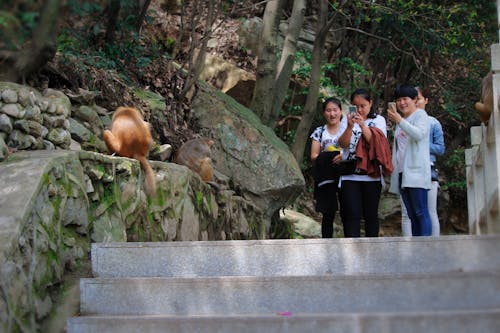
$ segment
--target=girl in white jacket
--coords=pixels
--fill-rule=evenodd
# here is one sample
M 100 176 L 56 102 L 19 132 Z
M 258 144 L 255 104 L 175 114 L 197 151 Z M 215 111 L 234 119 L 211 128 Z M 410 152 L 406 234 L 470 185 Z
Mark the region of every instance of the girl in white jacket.
M 427 113 L 422 109 L 416 108 L 418 92 L 413 86 L 402 85 L 397 87 L 395 94 L 396 106 L 403 113 L 403 117 L 395 109 L 388 109 L 388 117 L 397 124 L 394 140 L 392 155 L 394 170 L 391 176 L 390 192 L 401 195 L 411 221 L 413 236 L 429 236 L 432 232 L 432 225 L 428 208 L 427 193 L 431 186 L 431 169 L 429 147 L 430 122 Z

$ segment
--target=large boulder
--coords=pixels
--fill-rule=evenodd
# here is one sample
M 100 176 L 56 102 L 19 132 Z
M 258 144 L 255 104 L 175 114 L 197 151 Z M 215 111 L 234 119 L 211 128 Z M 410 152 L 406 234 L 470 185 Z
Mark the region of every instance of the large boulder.
M 202 73 L 200 75 L 200 79 L 209 82 L 215 87 L 225 92 L 227 92 L 241 81 L 245 81 L 256 82 L 255 74 L 246 71 L 227 61 L 220 57 L 207 55 L 206 58 Z
M 229 96 L 206 84 L 200 84 L 199 92 L 193 100 L 192 108 L 204 133 L 211 137 L 215 142 L 213 154 L 216 170 L 229 177 L 236 188 L 240 190 L 243 197 L 249 200 L 261 208 L 264 213 L 267 228 L 269 228 L 271 219 L 279 209 L 294 201 L 304 188 L 305 182 L 300 167 L 285 143 L 276 136 L 272 129 L 262 124 L 259 118 L 250 110 L 242 106 Z M 267 231 L 261 230 L 264 236 Z

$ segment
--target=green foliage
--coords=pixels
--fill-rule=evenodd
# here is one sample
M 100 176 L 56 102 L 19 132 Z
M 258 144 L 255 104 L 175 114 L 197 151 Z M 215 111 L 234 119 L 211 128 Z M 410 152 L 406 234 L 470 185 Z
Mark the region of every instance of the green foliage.
M 462 120 L 460 119 L 462 118 L 456 107 L 452 102 L 449 102 L 445 104 L 445 111 L 452 117 L 458 120 Z
M 413 1 L 389 0 L 382 4 L 371 3 L 362 5 L 361 13 L 355 21 L 355 25 L 371 24 L 375 22 L 380 25 L 381 30 L 386 30 L 389 34 L 388 36 L 406 49 L 413 49 L 423 51 L 438 51 L 466 57 L 471 48 L 480 43 L 481 36 L 485 26 L 482 17 L 491 17 L 494 12 L 494 2 L 489 3 L 477 1 L 456 3 L 449 1 L 438 2 L 432 1 Z
M 35 28 L 39 15 L 39 13 L 37 12 L 21 12 L 20 15 L 20 19 L 23 25 L 26 28 L 30 30 L 32 30 Z
M 44 173 L 42 176 L 42 180 L 41 181 L 43 185 L 47 186 L 51 183 L 51 179 L 49 174 L 48 173 Z
M 372 76 L 372 71 L 368 70 L 361 64 L 351 57 L 342 57 L 333 63 L 324 65 L 322 69 L 324 76 L 330 78 L 330 84 L 323 86 L 331 91 L 330 96 L 320 96 L 325 97 L 335 96 L 341 99 L 347 99 L 351 91 L 360 86 L 366 86 L 365 82 L 368 77 Z M 334 85 L 331 81 L 331 77 L 334 77 L 337 72 L 341 72 L 346 79 L 346 84 L 342 85 Z
M 414 78 L 415 74 L 422 74 L 413 71 L 425 71 L 427 75 L 436 75 L 429 72 L 430 61 L 435 59 L 435 55 L 449 59 L 462 59 L 470 63 L 472 69 L 478 63 L 477 59 L 484 58 L 485 54 L 485 47 L 495 42 L 496 10 L 494 2 L 476 0 L 465 3 L 461 2 L 447 1 L 436 2 L 423 0 L 413 1 L 391 0 L 384 2 L 369 2 L 361 0 L 351 1 L 341 9 L 346 20 L 338 25 L 350 28 L 344 37 L 338 52 L 338 58 L 347 56 L 353 59 L 363 59 L 367 55 L 363 53 L 370 50 L 370 65 L 376 67 L 385 74 L 392 74 L 399 81 L 408 81 Z M 372 75 L 378 75 L 377 70 Z
M 290 129 L 282 133 L 279 133 L 279 130 L 276 134 L 289 146 L 290 146 L 293 144 L 296 133 L 296 129 L 294 128 L 295 129 Z
M 67 3 L 67 7 L 71 9 L 73 13 L 77 15 L 77 16 L 84 17 L 90 15 L 100 14 L 103 10 L 104 9 L 101 5 L 100 3 L 87 1 L 72 0 L 68 0 Z
M 146 48 L 140 37 L 137 33 L 133 33 L 126 36 L 126 38 L 118 39 L 112 44 L 105 44 L 101 47 L 97 47 L 91 43 L 97 37 L 89 38 L 82 36 L 78 36 L 73 32 L 69 31 L 65 31 L 58 37 L 58 50 L 63 57 L 70 57 L 70 62 L 80 62 L 79 70 L 85 71 L 87 67 L 108 70 L 116 70 L 119 76 L 127 82 L 132 80 L 126 77 L 133 76 L 132 72 L 140 72 L 140 70 L 146 68 L 155 58 L 163 56 L 163 51 L 159 48 L 150 47 Z M 98 26 L 96 25 L 91 33 L 98 35 Z
M 58 52 L 65 54 L 69 54 L 74 52 L 77 50 L 81 49 L 81 45 L 78 39 L 75 37 L 71 35 L 66 31 L 62 32 L 59 36 L 58 34 L 57 42 Z
M 333 68 L 342 65 L 346 67 L 354 74 L 352 75 L 361 76 L 367 76 L 372 74 L 372 72 L 366 69 L 360 64 L 353 59 L 349 57 L 343 57 L 335 63 L 332 67 Z
M 465 155 L 464 148 L 457 148 L 450 153 L 447 157 L 443 164 L 443 171 L 447 178 L 447 182 L 442 185 L 444 191 L 448 191 L 452 197 L 455 196 L 464 196 L 467 187 L 464 158 Z
M 195 205 L 198 210 L 201 209 L 201 208 L 203 204 L 203 193 L 200 191 L 196 191 L 195 196 L 196 196 L 195 201 Z
M 366 77 L 372 75 L 372 72 L 366 69 L 359 63 L 348 57 L 344 57 L 332 63 L 327 63 L 322 66 L 321 70 L 319 99 L 321 100 L 333 96 L 337 97 L 343 100 L 347 99 L 351 90 L 359 85 L 364 81 Z M 304 85 L 302 89 L 298 91 L 293 89 L 289 89 L 286 96 L 284 106 L 281 111 L 280 117 L 285 117 L 290 115 L 297 116 L 301 116 L 303 109 L 303 103 L 297 103 L 297 96 L 307 96 L 309 89 L 308 85 Z M 293 74 L 297 82 L 307 82 L 310 78 L 312 56 L 310 51 L 299 50 L 295 55 L 296 65 Z M 331 80 L 334 74 L 340 67 L 350 75 L 352 81 L 349 86 L 343 86 L 336 84 Z M 289 145 L 293 143 L 296 133 L 296 127 L 290 127 L 285 130 L 278 128 L 276 130 L 276 134 L 285 142 Z M 319 121 L 323 121 L 322 117 Z
M 455 141 L 457 137 L 463 137 L 464 139 L 461 145 L 465 145 L 469 140 L 469 127 L 479 124 L 479 118 L 474 108 L 474 102 L 480 100 L 480 78 L 466 77 L 458 77 L 443 89 L 440 93 L 444 97 L 440 100 L 433 97 L 429 106 L 430 114 L 438 116 L 443 126 L 445 137 L 445 142 L 449 143 Z
M 293 72 L 293 76 L 294 75 L 300 79 L 307 79 L 310 77 L 311 67 L 312 56 L 311 52 L 300 50 L 296 52 L 295 59 L 296 68 Z
M 153 60 L 149 57 L 142 56 L 137 59 L 137 67 L 142 68 L 144 68 L 148 66 L 152 61 Z
M 163 46 L 168 52 L 172 52 L 173 48 L 174 50 L 175 43 L 175 39 L 171 37 L 167 37 L 167 38 L 163 40 Z
M 323 64 L 321 68 L 320 89 L 320 99 L 328 97 L 332 96 L 336 96 L 344 99 L 352 89 L 361 85 L 365 81 L 366 77 L 371 76 L 373 72 L 363 67 L 360 63 L 349 57 L 344 57 L 335 61 L 336 62 Z M 310 52 L 302 51 L 298 51 L 295 57 L 297 64 L 296 68 L 293 73 L 296 78 L 303 80 L 309 80 L 310 76 L 312 56 Z M 335 84 L 332 80 L 333 74 L 341 67 L 351 78 L 351 83 L 348 87 Z M 306 87 L 300 92 L 304 95 L 307 95 L 308 91 L 308 87 Z M 323 93 L 328 91 L 328 96 Z
M 21 15 L 17 13 L 6 10 L 2 10 L 2 7 L 0 7 L 0 45 L 5 45 L 9 49 L 14 49 L 18 45 L 24 42 L 24 41 L 29 35 L 29 30 L 24 26 L 25 22 L 23 22 Z M 24 16 L 29 17 L 28 12 Z
M 164 43 L 153 38 L 151 42 L 145 41 L 137 31 L 137 15 L 139 11 L 135 0 L 123 0 L 116 2 L 97 3 L 92 1 L 69 0 L 66 5 L 67 10 L 78 17 L 80 21 L 86 23 L 78 26 L 72 25 L 63 30 L 58 37 L 58 50 L 64 58 L 69 57 L 71 63 L 80 62 L 79 70 L 84 72 L 88 70 L 99 69 L 109 71 L 114 70 L 126 82 L 132 82 L 132 78 L 139 74 L 157 58 L 163 57 L 166 46 L 172 47 L 174 40 L 170 39 Z M 114 37 L 111 42 L 105 40 L 108 33 L 108 17 L 110 8 L 119 3 L 119 7 L 113 9 L 119 10 Z M 151 17 L 146 14 L 145 21 L 151 21 Z

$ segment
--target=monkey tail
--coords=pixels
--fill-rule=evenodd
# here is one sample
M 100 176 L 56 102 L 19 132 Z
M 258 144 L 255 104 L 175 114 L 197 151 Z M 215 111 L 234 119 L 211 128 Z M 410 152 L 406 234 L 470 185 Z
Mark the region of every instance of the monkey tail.
M 150 197 L 156 195 L 156 185 L 155 174 L 148 160 L 145 156 L 141 156 L 137 158 L 140 162 L 141 166 L 145 173 L 145 188 L 146 192 Z

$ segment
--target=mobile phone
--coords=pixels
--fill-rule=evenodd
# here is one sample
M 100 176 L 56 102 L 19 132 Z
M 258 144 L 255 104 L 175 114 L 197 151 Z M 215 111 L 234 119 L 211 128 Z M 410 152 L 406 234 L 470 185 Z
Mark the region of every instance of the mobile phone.
M 349 106 L 349 114 L 352 116 L 357 114 L 357 107 L 355 106 Z
M 389 102 L 388 104 L 388 108 L 390 109 L 397 110 L 396 105 L 396 103 L 394 102 Z

